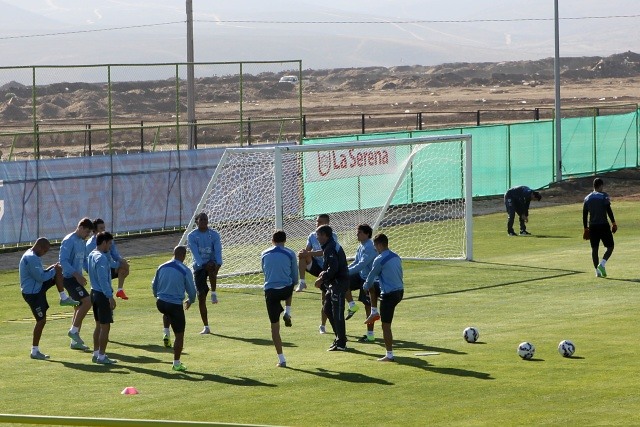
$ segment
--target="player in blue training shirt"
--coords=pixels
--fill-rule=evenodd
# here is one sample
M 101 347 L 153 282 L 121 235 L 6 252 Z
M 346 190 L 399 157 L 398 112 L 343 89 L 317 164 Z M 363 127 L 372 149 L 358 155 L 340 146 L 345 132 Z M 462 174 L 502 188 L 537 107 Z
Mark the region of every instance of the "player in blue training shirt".
M 508 216 L 507 229 L 509 236 L 516 236 L 513 226 L 516 213 L 519 217 L 520 231 L 520 236 L 526 236 L 531 234 L 526 229 L 526 224 L 528 221 L 530 203 L 533 198 L 540 202 L 541 196 L 539 192 L 533 190 L 526 186 L 517 186 L 509 189 L 504 196 L 504 201 Z
M 112 243 L 110 251 L 107 254 L 110 260 L 111 266 L 111 275 L 112 279 L 118 279 L 118 288 L 115 296 L 124 300 L 128 300 L 128 297 L 123 289 L 125 280 L 130 271 L 128 261 L 121 256 L 114 240 Z M 96 248 L 96 238 L 97 234 L 106 230 L 104 219 L 96 218 L 93 222 L 93 236 L 86 242 L 88 254 Z
M 69 234 L 62 240 L 59 253 L 59 263 L 61 264 L 63 272 L 63 284 L 72 299 L 79 301 L 80 305 L 75 308 L 72 325 L 67 335 L 71 338 L 70 348 L 84 351 L 89 349 L 79 335 L 83 320 L 90 309 L 92 305 L 89 292 L 86 290 L 87 281 L 83 274 L 83 269 L 87 255 L 86 248 L 86 240 L 89 236 L 93 228 L 93 224 L 91 220 L 85 217 L 79 222 L 75 231 Z
M 196 299 L 196 290 L 191 271 L 183 264 L 187 251 L 186 246 L 176 246 L 173 252 L 174 256 L 172 260 L 164 263 L 157 269 L 152 284 L 152 291 L 156 300 L 156 307 L 163 315 L 164 335 L 163 339 L 166 347 L 170 347 L 169 325 L 175 333 L 173 371 L 184 372 L 188 369 L 180 361 L 183 346 L 186 321 L 184 311 L 189 309 Z M 188 298 L 184 303 L 184 309 L 182 304 L 186 293 Z
M 298 281 L 298 268 L 296 254 L 290 249 L 285 247 L 286 235 L 284 231 L 278 230 L 273 234 L 272 241 L 274 246 L 262 252 L 261 259 L 262 270 L 265 278 L 263 286 L 267 311 L 270 321 L 272 338 L 279 361 L 276 367 L 286 367 L 286 361 L 283 352 L 282 342 L 280 334 L 280 314 L 283 310 L 281 302 L 285 300 L 285 306 L 283 318 L 286 327 L 292 326 L 291 315 L 291 306 L 293 287 Z
M 590 240 L 592 259 L 595 270 L 596 277 L 607 277 L 605 265 L 609 259 L 614 249 L 614 240 L 613 235 L 617 230 L 617 226 L 611 206 L 610 198 L 607 193 L 602 191 L 604 183 L 601 178 L 595 178 L 593 184 L 594 191 L 585 197 L 583 207 L 583 225 L 584 229 L 583 236 L 584 240 Z M 606 249 L 602 259 L 603 260 L 599 260 L 599 244 L 601 240 Z M 607 217 L 612 221 L 610 227 Z
M 40 352 L 39 343 L 46 321 L 46 313 L 49 306 L 46 297 L 46 291 L 55 285 L 60 295 L 60 306 L 75 306 L 80 303 L 68 297 L 64 289 L 62 281 L 62 267 L 58 262 L 44 270 L 41 258 L 50 250 L 50 243 L 48 239 L 42 237 L 37 239 L 34 245 L 24 253 L 20 260 L 19 267 L 20 286 L 23 298 L 29 306 L 36 320 L 36 324 L 33 331 L 32 347 L 30 357 L 39 360 L 44 360 L 50 357 Z
M 349 290 L 347 294 L 347 301 L 349 301 L 349 294 L 353 291 L 359 290 L 358 300 L 364 304 L 367 318 L 371 313 L 371 302 L 369 292 L 365 292 L 362 288 L 365 281 L 372 267 L 373 261 L 378 254 L 371 239 L 373 230 L 368 224 L 362 224 L 357 227 L 357 238 L 360 243 L 357 249 L 355 257 L 352 263 L 348 265 L 349 271 Z M 375 342 L 373 324 L 367 324 L 367 333 L 357 340 L 360 342 Z M 349 320 L 357 310 L 357 306 L 352 306 L 350 301 L 350 305 L 346 319 Z
M 214 304 L 218 303 L 216 289 L 218 272 L 222 264 L 222 248 L 220 236 L 218 232 L 208 227 L 208 217 L 206 213 L 202 212 L 195 217 L 195 222 L 197 227 L 188 234 L 188 246 L 194 259 L 193 264 L 194 278 L 198 296 L 198 304 L 201 317 L 204 327 L 200 334 L 210 334 L 206 301 L 209 288 L 207 284 L 207 277 L 211 286 L 211 303 Z
M 393 336 L 391 328 L 391 324 L 394 316 L 395 308 L 403 298 L 404 291 L 402 262 L 400 256 L 388 249 L 388 237 L 384 234 L 378 234 L 373 238 L 374 245 L 379 255 L 374 259 L 372 268 L 363 286 L 363 290 L 370 292 L 372 311 L 365 323 L 372 324 L 377 320 L 381 320 L 383 335 L 387 355 L 377 360 L 383 362 L 394 361 L 393 349 Z M 377 303 L 378 296 L 374 283 L 377 277 L 379 284 L 380 311 L 378 314 Z
M 95 324 L 95 328 L 93 336 L 93 342 L 94 348 L 92 362 L 100 364 L 109 365 L 117 363 L 115 360 L 109 359 L 106 355 L 106 348 L 109 341 L 110 326 L 113 321 L 113 311 L 116 307 L 116 305 L 111 284 L 111 265 L 110 260 L 107 254 L 109 251 L 114 237 L 108 232 L 99 232 L 96 237 L 96 247 L 88 256 L 87 269 L 91 285 L 91 298 Z

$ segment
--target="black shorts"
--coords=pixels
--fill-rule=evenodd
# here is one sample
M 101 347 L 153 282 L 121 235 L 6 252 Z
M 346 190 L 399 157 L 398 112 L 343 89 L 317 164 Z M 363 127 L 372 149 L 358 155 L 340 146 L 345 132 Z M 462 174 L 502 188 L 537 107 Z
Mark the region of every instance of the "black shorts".
M 353 291 L 355 290 L 362 289 L 362 287 L 365 281 L 361 278 L 359 274 L 355 274 L 353 275 L 349 275 L 349 290 Z
M 323 269 L 320 265 L 315 258 L 312 258 L 311 266 L 308 268 L 306 268 L 306 271 L 310 273 L 312 275 L 316 277 L 318 277 L 323 270 Z
M 46 297 L 46 291 L 55 285 L 55 279 L 50 279 L 50 280 L 43 282 L 41 290 L 35 294 L 22 294 L 23 298 L 29 306 L 36 321 L 40 321 L 46 319 L 46 313 L 49 306 Z
M 603 244 L 606 248 L 614 247 L 614 240 L 612 232 L 609 224 L 599 224 L 597 225 L 589 225 L 590 243 L 592 248 L 597 248 L 601 240 Z
M 166 315 L 169 319 L 170 324 L 175 334 L 185 332 L 186 322 L 184 310 L 182 304 L 177 304 L 171 303 L 158 299 L 156 302 L 157 309 L 164 315 Z
M 280 315 L 284 310 L 282 306 L 281 302 L 291 297 L 293 292 L 293 285 L 278 289 L 269 289 L 265 290 L 265 299 L 267 310 L 268 315 L 271 323 L 275 323 L 279 322 Z
M 104 293 L 95 290 L 91 290 L 91 297 L 92 305 L 94 316 L 95 321 L 101 324 L 108 324 L 113 323 L 113 313 L 111 309 L 109 300 Z
M 358 300 L 367 306 L 371 306 L 370 292 L 372 288 L 374 291 L 376 296 L 379 297 L 380 295 L 380 291 L 379 282 L 375 281 L 377 282 L 374 282 L 373 287 L 368 290 L 370 291 L 365 291 L 365 290 L 361 288 L 359 293 Z
M 69 295 L 73 300 L 80 301 L 85 298 L 90 297 L 90 295 L 85 288 L 85 287 L 80 284 L 74 277 L 69 278 L 63 278 L 63 285 Z
M 397 290 L 380 296 L 380 302 L 379 306 L 380 310 L 381 322 L 391 324 L 394 316 L 395 308 L 400 302 L 403 298 L 404 290 Z
M 194 271 L 194 280 L 196 288 L 198 295 L 207 295 L 209 291 L 208 278 L 208 274 L 205 268 Z

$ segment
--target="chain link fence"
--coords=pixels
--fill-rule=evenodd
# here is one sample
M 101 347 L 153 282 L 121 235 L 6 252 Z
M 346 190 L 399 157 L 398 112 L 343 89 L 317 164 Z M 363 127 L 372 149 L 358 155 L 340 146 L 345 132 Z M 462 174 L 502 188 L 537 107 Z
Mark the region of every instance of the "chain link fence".
M 187 149 L 189 128 L 193 127 L 195 147 L 232 146 L 300 140 L 302 131 L 302 114 L 301 61 L 273 61 L 193 64 L 195 76 L 195 121 L 187 121 L 187 63 L 62 66 L 0 67 L 0 159 L 5 160 L 31 159 Z M 268 104 L 272 113 L 264 114 L 263 104 Z M 286 75 L 295 78 L 282 81 Z

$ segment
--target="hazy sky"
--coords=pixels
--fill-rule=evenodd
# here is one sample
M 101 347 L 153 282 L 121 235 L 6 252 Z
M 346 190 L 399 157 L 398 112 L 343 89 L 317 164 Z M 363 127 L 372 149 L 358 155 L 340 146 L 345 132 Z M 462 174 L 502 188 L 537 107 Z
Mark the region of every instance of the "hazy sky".
M 196 61 L 232 61 L 302 59 L 306 68 L 356 67 L 372 65 L 433 64 L 445 62 L 467 62 L 536 59 L 553 56 L 553 0 L 532 1 L 528 0 L 322 0 L 245 0 L 229 1 L 193 0 Z M 163 62 L 181 62 L 186 60 L 185 0 L 0 0 L 0 52 L 0 65 L 77 64 Z M 640 0 L 560 0 L 561 56 L 587 56 L 608 55 L 629 50 L 640 51 Z

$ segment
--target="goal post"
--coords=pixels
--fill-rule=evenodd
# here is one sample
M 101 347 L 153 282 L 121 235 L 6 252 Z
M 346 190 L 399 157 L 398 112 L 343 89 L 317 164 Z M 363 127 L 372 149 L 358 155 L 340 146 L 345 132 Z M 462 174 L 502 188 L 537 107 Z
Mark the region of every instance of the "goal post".
M 403 258 L 421 260 L 472 259 L 472 140 L 469 134 L 315 144 L 236 148 L 226 149 L 180 241 L 184 246 L 195 225 L 194 218 L 197 213 L 206 212 L 209 218 L 209 225 L 220 233 L 223 247 L 223 262 L 218 282 L 221 286 L 262 284 L 260 252 L 271 246 L 271 236 L 276 229 L 283 229 L 287 234 L 287 246 L 296 251 L 306 246 L 306 238 L 314 230 L 317 214 L 329 214 L 330 223 L 348 257 L 352 257 L 357 249 L 356 228 L 361 222 L 371 225 L 375 233 L 387 233 L 390 248 Z M 191 266 L 192 259 L 189 253 L 186 263 Z

